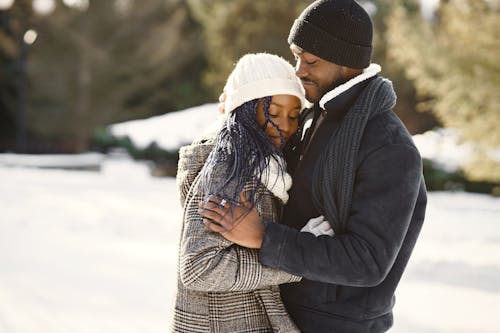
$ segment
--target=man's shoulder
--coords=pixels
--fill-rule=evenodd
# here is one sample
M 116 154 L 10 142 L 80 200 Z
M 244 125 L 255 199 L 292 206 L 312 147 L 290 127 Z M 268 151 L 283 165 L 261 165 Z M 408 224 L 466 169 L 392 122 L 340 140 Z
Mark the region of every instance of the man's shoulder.
M 387 145 L 407 145 L 408 147 L 415 148 L 415 145 L 411 136 L 405 126 L 396 114 L 392 112 L 385 112 L 377 115 L 368 121 L 362 140 L 361 146 L 367 149 L 377 149 Z

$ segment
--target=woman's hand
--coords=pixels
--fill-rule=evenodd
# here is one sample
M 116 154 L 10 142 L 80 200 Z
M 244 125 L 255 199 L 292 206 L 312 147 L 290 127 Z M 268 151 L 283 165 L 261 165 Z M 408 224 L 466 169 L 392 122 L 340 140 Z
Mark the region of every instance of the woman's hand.
M 255 207 L 251 207 L 250 203 L 246 199 L 242 192 L 240 195 L 240 204 L 237 205 L 229 203 L 225 200 L 215 197 L 210 197 L 199 205 L 198 213 L 203 217 L 203 222 L 207 228 L 212 231 L 220 233 L 223 237 L 236 244 L 249 248 L 261 248 L 264 235 L 264 224 L 260 221 L 260 217 Z

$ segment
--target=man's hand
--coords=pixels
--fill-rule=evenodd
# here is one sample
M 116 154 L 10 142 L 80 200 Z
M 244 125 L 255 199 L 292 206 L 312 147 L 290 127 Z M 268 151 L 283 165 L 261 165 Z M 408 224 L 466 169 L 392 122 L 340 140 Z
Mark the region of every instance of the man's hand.
M 200 203 L 199 214 L 204 218 L 203 222 L 208 229 L 220 233 L 223 237 L 236 244 L 249 248 L 261 248 L 264 235 L 264 226 L 255 207 L 251 207 L 251 205 L 246 199 L 242 192 L 239 197 L 241 202 L 239 205 L 228 203 L 224 200 L 214 197 L 209 197 L 207 201 Z

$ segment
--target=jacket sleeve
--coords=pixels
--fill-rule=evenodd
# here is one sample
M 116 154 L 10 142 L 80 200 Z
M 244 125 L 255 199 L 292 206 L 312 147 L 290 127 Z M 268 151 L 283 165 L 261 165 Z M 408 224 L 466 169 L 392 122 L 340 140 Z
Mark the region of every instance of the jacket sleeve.
M 350 213 L 347 223 L 347 231 L 334 237 L 324 236 L 315 237 L 308 233 L 302 233 L 297 230 L 284 225 L 272 224 L 267 225 L 262 248 L 259 253 L 260 262 L 265 265 L 286 271 L 314 281 L 358 287 L 368 287 L 377 285 L 385 279 L 397 256 L 407 232 L 416 202 L 422 179 L 422 163 L 419 153 L 413 146 L 402 144 L 390 144 L 371 153 L 358 166 L 356 175 Z
M 211 150 L 210 148 L 202 149 L 199 147 L 205 145 L 211 148 L 211 141 L 204 139 L 205 143 L 195 141 L 190 145 L 181 147 L 179 151 L 179 156 L 176 180 L 181 206 L 184 207 L 187 194 L 190 188 L 203 166 Z
M 181 238 L 179 268 L 181 281 L 186 288 L 201 291 L 246 291 L 259 289 L 273 285 L 300 281 L 301 278 L 283 271 L 263 266 L 258 260 L 258 250 L 245 248 L 232 243 L 224 238 L 219 234 L 211 231 L 203 225 L 201 216 L 197 212 L 198 204 L 202 199 L 201 195 L 187 196 L 184 220 L 184 226 Z

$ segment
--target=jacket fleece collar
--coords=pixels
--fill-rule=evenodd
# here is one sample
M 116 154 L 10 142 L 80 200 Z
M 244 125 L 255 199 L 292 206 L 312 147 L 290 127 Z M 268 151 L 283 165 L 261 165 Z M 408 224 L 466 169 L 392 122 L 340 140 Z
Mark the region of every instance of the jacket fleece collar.
M 322 109 L 326 109 L 325 106 L 326 103 L 348 90 L 357 84 L 370 78 L 378 74 L 381 70 L 381 66 L 377 64 L 369 64 L 371 65 L 364 69 L 362 73 L 346 82 L 338 86 L 324 95 L 319 102 L 319 104 Z

